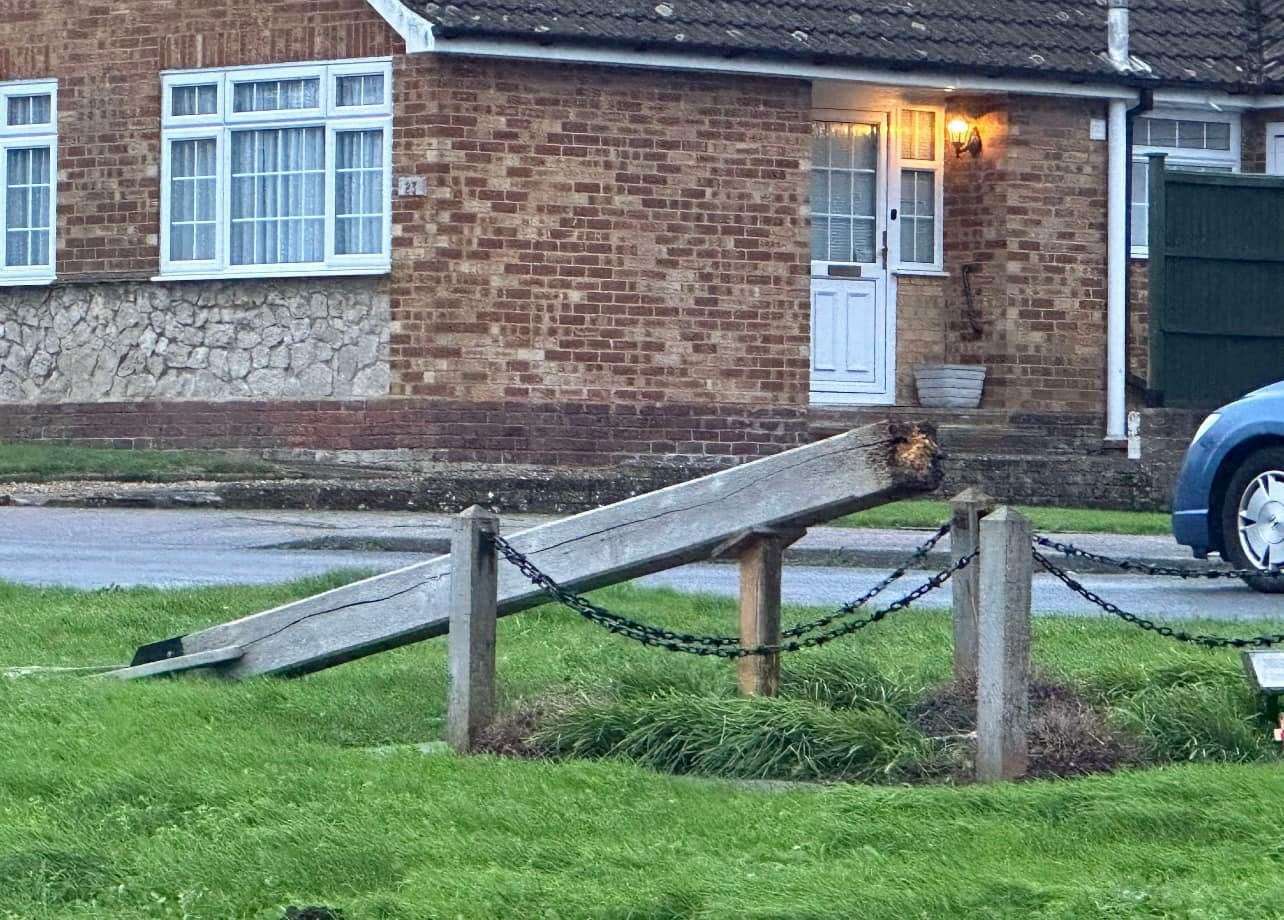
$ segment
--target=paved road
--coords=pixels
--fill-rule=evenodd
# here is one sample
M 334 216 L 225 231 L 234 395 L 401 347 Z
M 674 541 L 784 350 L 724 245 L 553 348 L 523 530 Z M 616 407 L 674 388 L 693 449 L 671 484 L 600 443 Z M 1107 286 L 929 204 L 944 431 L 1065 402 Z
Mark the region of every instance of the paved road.
M 1185 619 L 1205 617 L 1220 619 L 1284 619 L 1284 595 L 1258 595 L 1236 581 L 1184 582 L 1125 576 L 1084 576 L 1080 580 L 1089 588 L 1129 611 L 1156 619 Z M 865 570 L 790 566 L 783 572 L 783 592 L 786 602 L 826 607 L 839 605 L 873 586 L 883 574 Z M 639 579 L 639 584 L 733 597 L 737 592 L 737 572 L 733 566 L 695 565 Z M 1038 612 L 1060 614 L 1092 614 L 1100 611 L 1045 574 L 1035 576 L 1033 607 Z M 904 580 L 885 594 L 888 602 L 927 580 L 928 572 L 909 573 Z M 948 589 L 919 603 L 923 607 L 949 606 Z
M 385 572 L 430 557 L 425 552 L 382 552 L 325 548 L 329 545 L 359 546 L 366 538 L 388 544 L 444 541 L 449 533 L 447 516 L 411 513 L 328 512 L 246 512 L 185 510 L 59 509 L 13 507 L 0 510 L 0 579 L 33 584 L 58 584 L 84 588 L 118 585 L 183 586 L 226 583 L 271 583 L 347 567 Z M 1130 610 L 1173 617 L 1259 618 L 1284 615 L 1284 598 L 1256 595 L 1235 582 L 1171 582 L 1127 577 L 1089 576 L 1085 582 Z M 790 565 L 785 572 L 784 589 L 787 602 L 831 606 L 858 595 L 881 577 L 882 571 Z M 736 594 L 736 568 L 724 565 L 697 565 L 644 578 L 640 583 L 729 596 Z M 857 532 L 818 527 L 805 540 L 818 547 L 854 541 L 891 550 L 913 546 L 922 534 Z M 1036 610 L 1061 613 L 1088 613 L 1093 609 L 1046 576 L 1036 578 Z M 1172 542 L 1156 538 L 1096 538 L 1092 545 L 1107 551 L 1181 554 Z M 515 530 L 539 522 L 541 518 L 512 516 L 506 523 Z

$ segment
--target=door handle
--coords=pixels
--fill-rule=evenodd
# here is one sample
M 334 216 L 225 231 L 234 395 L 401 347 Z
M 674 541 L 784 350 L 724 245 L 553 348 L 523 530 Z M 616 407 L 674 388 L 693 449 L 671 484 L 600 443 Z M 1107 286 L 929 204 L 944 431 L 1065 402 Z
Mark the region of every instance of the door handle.
M 882 268 L 886 270 L 888 266 L 888 257 L 889 253 L 888 242 L 888 230 L 883 230 L 881 237 L 882 243 L 880 252 Z

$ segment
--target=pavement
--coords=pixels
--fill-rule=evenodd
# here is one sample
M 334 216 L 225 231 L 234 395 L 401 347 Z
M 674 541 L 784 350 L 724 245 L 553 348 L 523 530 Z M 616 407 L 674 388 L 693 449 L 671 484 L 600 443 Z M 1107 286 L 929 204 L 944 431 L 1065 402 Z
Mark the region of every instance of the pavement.
M 429 559 L 447 547 L 450 515 L 407 512 L 321 512 L 10 507 L 0 511 L 0 579 L 38 585 L 64 585 L 81 588 L 144 585 L 172 587 L 236 583 L 273 583 L 345 568 L 384 572 Z M 867 589 L 926 538 L 927 532 L 818 527 L 795 546 L 783 577 L 786 602 L 827 606 L 840 604 Z M 1084 583 L 1130 610 L 1173 618 L 1209 617 L 1255 619 L 1284 616 L 1284 596 L 1257 595 L 1235 581 L 1193 582 L 1114 575 L 1084 575 Z M 1103 535 L 1066 535 L 1062 538 L 1096 552 L 1166 564 L 1190 561 L 1187 553 L 1168 538 Z M 736 567 L 722 564 L 696 564 L 639 579 L 640 584 L 733 597 L 738 591 Z M 1035 609 L 1052 613 L 1092 614 L 1093 608 L 1046 575 L 1035 576 Z M 546 516 L 510 515 L 503 520 L 507 533 L 550 520 Z M 926 578 L 926 572 L 908 574 L 903 584 L 906 590 Z M 944 567 L 943 552 L 925 565 Z

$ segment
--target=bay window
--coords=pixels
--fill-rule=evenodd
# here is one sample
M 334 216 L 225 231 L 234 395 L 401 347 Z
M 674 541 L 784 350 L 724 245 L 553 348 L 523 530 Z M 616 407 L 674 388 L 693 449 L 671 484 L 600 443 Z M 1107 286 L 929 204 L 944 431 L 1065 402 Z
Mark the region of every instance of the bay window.
M 164 79 L 161 274 L 165 277 L 271 277 L 291 275 L 385 273 L 390 265 L 391 71 L 387 60 L 168 74 Z
M 57 88 L 54 82 L 0 82 L 0 209 L 0 285 L 48 283 L 55 278 L 55 241 L 57 124 Z

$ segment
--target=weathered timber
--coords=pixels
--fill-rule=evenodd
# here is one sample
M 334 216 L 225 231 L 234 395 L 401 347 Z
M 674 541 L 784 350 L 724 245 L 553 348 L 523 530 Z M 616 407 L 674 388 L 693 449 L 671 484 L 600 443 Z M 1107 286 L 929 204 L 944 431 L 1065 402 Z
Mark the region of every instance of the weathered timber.
M 740 639 L 743 647 L 779 646 L 781 642 L 781 591 L 783 540 L 781 536 L 760 533 L 743 546 L 740 557 Z M 744 657 L 737 661 L 738 686 L 741 695 L 751 697 L 773 697 L 778 694 L 780 683 L 780 655 L 774 653 Z
M 497 553 L 492 538 L 499 533 L 499 516 L 479 506 L 473 506 L 452 521 L 452 569 L 450 591 L 450 629 L 448 639 L 448 675 L 447 740 L 454 750 L 464 753 L 472 751 L 493 720 L 496 698 Z
M 545 572 L 575 591 L 591 590 L 707 558 L 717 547 L 740 533 L 758 527 L 801 528 L 934 489 L 940 480 L 936 445 L 927 430 L 890 423 L 876 423 L 812 444 L 521 532 L 510 541 Z M 304 674 L 448 632 L 450 558 L 441 557 L 139 650 L 134 662 L 145 665 L 152 655 L 185 654 L 235 645 L 243 649 L 243 656 L 222 670 L 234 679 L 262 674 Z M 498 612 L 501 617 L 541 604 L 546 598 L 513 567 L 504 564 L 499 573 Z
M 103 678 L 118 679 L 131 679 L 177 673 L 201 668 L 214 667 L 237 661 L 243 654 L 242 649 L 236 645 L 217 648 L 207 649 L 136 665 L 98 675 Z

